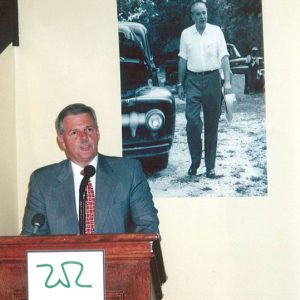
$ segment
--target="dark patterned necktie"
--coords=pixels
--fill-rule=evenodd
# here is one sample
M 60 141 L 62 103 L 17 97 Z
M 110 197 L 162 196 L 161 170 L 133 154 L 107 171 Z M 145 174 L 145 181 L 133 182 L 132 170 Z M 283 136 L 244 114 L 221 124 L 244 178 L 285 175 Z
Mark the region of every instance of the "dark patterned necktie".
M 86 234 L 90 234 L 94 233 L 94 229 L 95 223 L 94 224 L 95 210 L 95 197 L 93 187 L 90 180 L 89 180 L 85 190 L 86 192 L 85 214 L 85 232 Z

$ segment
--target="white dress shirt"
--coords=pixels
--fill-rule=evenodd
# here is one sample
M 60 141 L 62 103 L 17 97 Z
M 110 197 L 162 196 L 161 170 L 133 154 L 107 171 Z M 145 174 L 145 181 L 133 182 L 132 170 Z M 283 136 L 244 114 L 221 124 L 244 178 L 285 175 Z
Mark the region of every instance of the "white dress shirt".
M 224 56 L 229 55 L 228 52 L 226 42 L 222 30 L 218 26 L 209 24 L 207 23 L 205 29 L 201 35 L 197 30 L 195 25 L 187 28 L 182 32 L 180 42 L 180 50 L 178 55 L 187 61 L 187 70 L 194 72 L 200 72 L 216 70 L 221 68 L 221 60 Z
M 83 169 L 82 167 L 78 165 L 71 161 L 71 164 L 73 173 L 74 181 L 75 194 L 76 206 L 77 216 L 79 219 L 79 192 L 80 184 L 83 178 L 83 176 L 81 173 Z M 90 178 L 94 191 L 94 194 L 96 198 L 96 191 L 95 187 L 96 181 L 96 174 L 97 176 L 96 172 L 95 175 Z M 97 169 L 98 155 L 96 155 L 96 156 L 91 162 L 89 165 L 91 165 L 95 167 L 95 169 Z

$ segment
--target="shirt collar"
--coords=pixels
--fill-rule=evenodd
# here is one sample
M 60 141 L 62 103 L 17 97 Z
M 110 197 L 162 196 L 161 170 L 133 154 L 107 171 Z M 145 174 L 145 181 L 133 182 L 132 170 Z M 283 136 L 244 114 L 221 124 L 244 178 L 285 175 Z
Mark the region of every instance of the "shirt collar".
M 82 176 L 81 172 L 83 169 L 82 167 L 72 161 L 71 162 L 72 169 L 74 176 L 78 176 L 83 177 L 83 174 Z M 97 169 L 98 155 L 96 155 L 93 160 L 88 164 L 91 165 L 95 167 L 95 169 Z
M 196 28 L 196 24 L 195 23 L 192 27 L 192 33 L 194 34 L 198 32 Z
M 196 25 L 195 23 L 192 27 L 192 33 L 194 34 L 198 33 L 196 26 Z M 209 26 L 207 22 L 204 30 L 202 34 L 206 34 L 207 32 L 208 26 Z

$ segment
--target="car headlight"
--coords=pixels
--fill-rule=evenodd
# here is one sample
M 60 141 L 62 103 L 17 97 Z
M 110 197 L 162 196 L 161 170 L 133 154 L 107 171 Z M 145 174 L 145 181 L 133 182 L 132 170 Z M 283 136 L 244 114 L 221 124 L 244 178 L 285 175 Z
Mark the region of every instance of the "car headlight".
M 164 125 L 165 119 L 164 113 L 160 110 L 156 109 L 154 109 L 147 112 L 146 117 L 146 122 L 145 124 L 148 129 L 152 131 L 158 131 Z

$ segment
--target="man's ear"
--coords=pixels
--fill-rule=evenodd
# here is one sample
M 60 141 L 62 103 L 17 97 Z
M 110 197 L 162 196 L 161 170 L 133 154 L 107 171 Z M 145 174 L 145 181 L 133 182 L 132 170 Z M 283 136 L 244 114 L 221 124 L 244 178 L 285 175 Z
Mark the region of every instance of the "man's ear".
M 192 12 L 190 16 L 192 21 L 195 22 L 193 13 Z
M 64 151 L 66 148 L 64 140 L 63 135 L 59 134 L 61 135 L 57 135 L 57 142 L 60 149 Z

